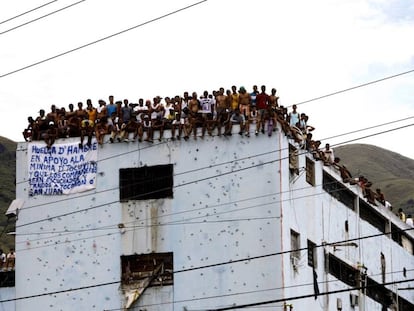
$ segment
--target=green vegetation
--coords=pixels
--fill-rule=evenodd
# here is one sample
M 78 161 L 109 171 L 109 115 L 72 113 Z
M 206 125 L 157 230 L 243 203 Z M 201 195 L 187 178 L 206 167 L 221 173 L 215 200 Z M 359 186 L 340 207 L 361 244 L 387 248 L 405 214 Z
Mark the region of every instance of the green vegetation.
M 385 197 L 393 206 L 395 213 L 400 207 L 408 214 L 414 214 L 414 160 L 403 156 L 397 153 L 371 145 L 361 144 L 351 144 L 335 148 L 335 156 L 341 157 L 341 163 L 345 165 L 351 172 L 353 176 L 357 177 L 361 174 L 373 183 L 372 189 L 380 188 L 385 195 Z
M 8 221 L 5 213 L 15 196 L 15 180 L 16 158 L 16 152 L 15 152 L 17 144 L 12 141 L 2 137 L 0 137 L 0 248 L 6 251 L 15 245 L 14 236 L 6 234 L 15 231 L 15 222 L 13 218 Z

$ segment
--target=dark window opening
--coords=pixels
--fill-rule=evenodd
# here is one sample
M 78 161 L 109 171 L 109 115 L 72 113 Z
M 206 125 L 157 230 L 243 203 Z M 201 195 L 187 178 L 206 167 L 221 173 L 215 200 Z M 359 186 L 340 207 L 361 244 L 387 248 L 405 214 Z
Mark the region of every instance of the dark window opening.
M 358 287 L 360 283 L 359 271 L 339 259 L 333 255 L 329 254 L 328 258 L 329 266 L 328 264 L 329 269 L 329 273 L 331 274 L 349 286 Z
M 293 145 L 289 144 L 289 169 L 292 175 L 293 174 L 299 175 L 299 165 L 298 160 L 299 162 L 298 155 L 298 150 Z
M 307 157 L 306 158 L 306 181 L 313 186 L 315 186 L 315 165 L 313 161 Z
M 300 257 L 300 234 L 296 232 L 293 230 L 291 230 L 291 258 L 294 258 L 299 259 Z
M 120 169 L 119 179 L 120 177 L 120 201 L 137 200 L 157 199 L 166 198 L 173 198 L 173 166 L 171 163 L 166 165 L 148 166 L 137 168 L 132 168 Z
M 328 174 L 324 171 L 323 174 L 323 189 L 327 192 L 332 196 L 349 208 L 353 210 L 355 210 L 355 199 L 356 197 L 354 193 L 346 188 L 342 183 L 338 181 L 333 177 Z
M 122 278 L 122 285 L 133 284 L 139 282 L 147 282 L 148 286 L 173 285 L 173 255 L 172 251 L 167 253 L 154 253 L 137 255 L 121 256 Z
M 391 238 L 402 247 L 411 254 L 413 254 L 413 250 L 414 242 L 411 237 L 410 237 L 402 230 L 395 225 L 391 223 Z
M 308 265 L 313 268 L 316 269 L 317 267 L 317 251 L 316 244 L 309 240 L 307 240 L 308 261 Z
M 402 244 L 401 234 L 403 233 L 401 231 L 396 225 L 392 224 L 391 225 L 391 235 L 392 239 L 400 245 Z
M 0 274 L 0 287 L 14 287 L 15 285 L 15 271 L 13 270 L 11 271 L 1 271 Z
M 367 203 L 363 200 L 359 198 L 359 208 L 360 218 L 366 221 L 376 228 L 381 232 L 385 233 L 386 229 L 387 220 L 384 218 L 378 213 Z

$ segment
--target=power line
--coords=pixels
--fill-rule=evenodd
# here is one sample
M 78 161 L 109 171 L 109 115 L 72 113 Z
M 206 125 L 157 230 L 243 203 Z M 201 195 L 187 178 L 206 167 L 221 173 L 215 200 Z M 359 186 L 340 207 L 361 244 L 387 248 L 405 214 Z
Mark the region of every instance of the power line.
M 351 142 L 352 142 L 363 139 L 387 133 L 402 129 L 409 127 L 414 126 L 414 124 L 410 124 L 399 127 L 387 130 L 368 135 L 353 139 L 343 142 L 331 145 L 334 146 L 336 146 L 345 144 Z
M 2 24 L 17 18 L 34 11 L 46 6 L 50 4 L 59 1 L 57 0 L 53 0 L 55 1 L 51 1 L 42 5 L 29 10 L 12 17 L 7 19 L 0 22 L 0 24 Z
M 0 300 L 0 303 L 15 301 L 40 297 L 45 296 L 70 292 L 88 289 L 105 286 L 111 285 L 118 284 L 121 282 L 119 281 L 114 281 L 112 282 L 101 283 L 99 284 L 93 285 L 80 287 L 57 291 L 39 294 L 21 297 L 6 299 Z
M 0 35 L 7 33 L 22 27 L 26 25 L 30 24 L 34 22 L 42 19 L 49 16 L 57 13 L 64 10 L 79 4 L 87 0 L 81 0 L 77 2 L 52 12 L 42 16 L 29 21 L 11 28 L 4 31 L 0 32 Z
M 173 11 L 152 19 L 142 23 L 120 31 L 107 36 L 88 43 L 66 51 L 44 59 L 25 66 L 6 73 L 1 75 L 0 74 L 0 78 L 3 78 L 7 76 L 24 70 L 46 62 L 74 52 L 84 48 L 98 43 L 119 35 L 143 26 L 157 21 L 167 17 L 178 13 L 196 6 L 209 0 L 202 0 L 200 1 Z
M 321 139 L 322 141 L 325 140 L 336 138 L 344 136 L 351 134 L 358 133 L 358 132 L 376 128 L 379 127 L 396 123 L 414 118 L 414 116 L 410 116 L 410 117 L 405 118 L 392 121 L 384 123 L 377 125 L 371 126 L 361 129 L 355 130 L 348 132 L 332 136 Z
M 412 69 L 407 71 L 396 74 L 382 78 L 365 83 L 361 84 L 341 90 L 336 91 L 328 94 L 317 97 L 304 101 L 300 102 L 295 105 L 300 105 L 314 101 L 315 101 L 328 97 L 360 88 L 374 84 L 387 80 L 412 73 L 414 72 L 414 69 Z

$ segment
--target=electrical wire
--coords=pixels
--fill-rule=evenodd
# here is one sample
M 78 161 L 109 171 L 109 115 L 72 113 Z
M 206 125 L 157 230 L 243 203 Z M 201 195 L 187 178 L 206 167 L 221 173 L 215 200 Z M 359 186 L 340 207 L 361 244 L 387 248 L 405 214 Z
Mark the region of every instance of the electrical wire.
M 348 140 L 347 141 L 335 144 L 332 144 L 332 146 L 337 146 L 342 145 L 359 140 L 383 134 L 406 128 L 413 126 L 414 126 L 414 124 L 410 124 L 406 125 L 399 127 L 372 134 L 357 138 Z
M 202 0 L 170 12 L 139 24 L 120 31 L 109 35 L 88 43 L 66 51 L 47 58 L 41 60 L 19 68 L 5 73 L 0 75 L 0 79 L 5 77 L 41 64 L 58 58 L 82 49 L 96 44 L 135 29 L 157 21 L 191 8 L 201 4 L 209 0 Z
M 58 1 L 59 0 L 55 0 L 51 1 L 42 5 L 29 10 L 19 14 L 10 18 L 5 19 L 7 20 L 0 21 L 0 24 L 2 24 L 17 18 L 29 13 L 30 13 L 41 8 L 51 4 Z
M 372 129 L 379 127 L 396 123 L 414 118 L 414 116 L 410 116 L 410 117 L 400 119 L 392 121 L 391 121 L 377 125 L 371 126 L 361 129 L 355 130 L 348 132 L 332 136 L 321 139 L 321 141 L 327 140 L 344 136 L 356 133 L 367 130 Z
M 398 77 L 405 75 L 410 74 L 414 72 L 414 69 L 412 69 L 407 71 L 392 75 L 382 78 L 368 82 L 360 84 L 355 86 L 340 90 L 324 95 L 307 100 L 297 103 L 296 106 L 297 106 L 314 101 L 315 101 L 342 93 L 346 92 L 360 88 L 374 84 L 381 82 Z
M 47 17 L 55 14 L 62 11 L 72 7 L 86 1 L 87 0 L 81 0 L 77 2 L 69 5 L 60 9 L 54 11 L 47 14 L 31 20 L 29 21 L 16 26 L 8 29 L 4 31 L 0 32 L 0 35 L 2 35 L 17 29 L 32 23 Z

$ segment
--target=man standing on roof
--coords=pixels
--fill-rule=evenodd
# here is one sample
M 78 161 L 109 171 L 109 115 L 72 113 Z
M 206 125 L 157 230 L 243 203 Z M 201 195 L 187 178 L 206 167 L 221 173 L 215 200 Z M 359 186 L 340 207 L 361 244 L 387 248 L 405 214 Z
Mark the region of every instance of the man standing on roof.
M 245 118 L 245 124 L 244 128 L 245 134 L 248 138 L 250 136 L 249 131 L 249 125 L 250 109 L 251 101 L 250 94 L 247 93 L 245 88 L 241 85 L 239 92 L 239 108 L 240 112 Z
M 298 106 L 294 105 L 292 107 L 293 111 L 289 113 L 288 117 L 290 126 L 298 126 L 298 124 L 300 120 L 300 115 L 298 111 L 297 113 L 297 107 Z
M 116 115 L 117 111 L 117 106 L 114 102 L 114 98 L 113 95 L 110 95 L 109 98 L 109 104 L 107 106 L 107 115 L 108 117 L 112 117 L 112 114 L 115 113 Z
M 266 86 L 262 84 L 261 89 L 261 93 L 256 96 L 256 105 L 258 113 L 256 126 L 256 130 L 255 134 L 258 135 L 259 130 L 261 129 L 261 132 L 264 133 L 265 117 L 266 112 L 269 104 L 269 96 L 266 92 Z

